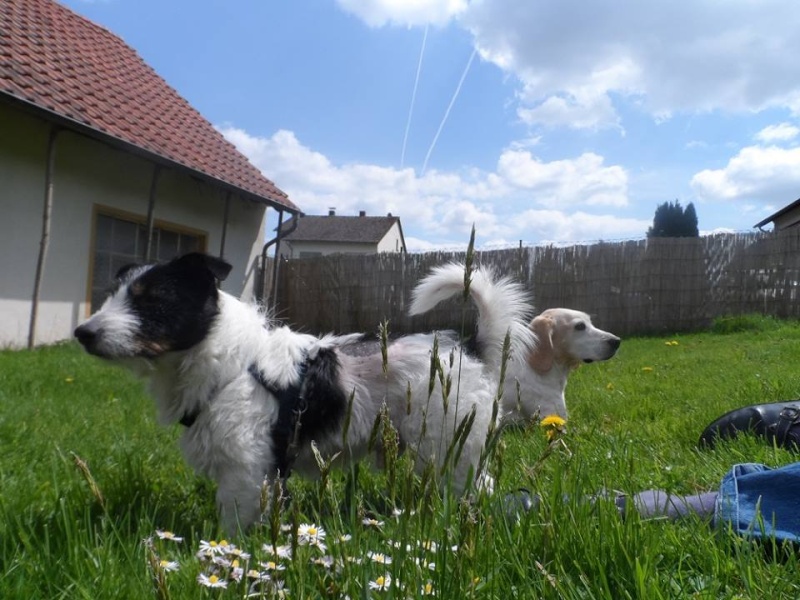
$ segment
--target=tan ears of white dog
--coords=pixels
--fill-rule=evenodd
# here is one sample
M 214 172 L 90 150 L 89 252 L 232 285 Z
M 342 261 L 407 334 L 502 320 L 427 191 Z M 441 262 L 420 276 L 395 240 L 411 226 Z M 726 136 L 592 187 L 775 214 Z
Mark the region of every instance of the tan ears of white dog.
M 543 374 L 552 369 L 555 358 L 555 354 L 553 340 L 553 336 L 555 328 L 555 322 L 551 317 L 541 315 L 534 318 L 530 323 L 530 327 L 535 334 L 537 339 L 536 347 L 531 353 L 528 358 L 529 365 L 539 374 Z
M 550 371 L 556 364 L 572 369 L 577 368 L 581 363 L 580 357 L 575 356 L 570 353 L 566 339 L 567 333 L 567 327 L 562 319 L 558 319 L 551 311 L 546 311 L 533 319 L 529 326 L 535 334 L 537 339 L 536 349 L 528 356 L 528 363 L 536 372 L 542 375 Z

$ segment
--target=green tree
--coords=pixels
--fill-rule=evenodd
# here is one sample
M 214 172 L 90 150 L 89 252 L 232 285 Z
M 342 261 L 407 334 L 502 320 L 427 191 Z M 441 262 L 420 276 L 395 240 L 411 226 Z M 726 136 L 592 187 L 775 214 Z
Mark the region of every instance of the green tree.
M 652 225 L 647 232 L 647 237 L 699 237 L 697 214 L 693 203 L 689 203 L 685 210 L 677 199 L 674 203 L 666 202 L 657 206 Z

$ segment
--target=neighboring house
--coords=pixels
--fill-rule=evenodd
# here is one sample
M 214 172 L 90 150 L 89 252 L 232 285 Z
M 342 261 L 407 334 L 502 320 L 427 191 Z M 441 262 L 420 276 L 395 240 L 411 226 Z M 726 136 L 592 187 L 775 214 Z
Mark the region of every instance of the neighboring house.
M 281 253 L 288 258 L 301 258 L 333 254 L 371 254 L 383 252 L 406 252 L 406 248 L 400 218 L 389 214 L 384 217 L 367 216 L 363 210 L 357 216 L 337 216 L 332 208 L 327 216 L 299 215 L 284 223 L 281 229 L 284 233 L 281 238 Z
M 238 296 L 252 297 L 257 283 L 268 207 L 295 216 L 300 210 L 128 46 L 114 34 L 50 0 L 0 0 L 0 252 L 0 348 L 52 342 L 70 337 L 72 331 L 101 301 L 114 274 L 123 265 L 139 260 L 164 260 L 192 249 L 224 256 L 235 267 L 222 288 Z
M 798 199 L 753 226 L 756 228 L 762 228 L 769 223 L 773 223 L 774 230 L 777 231 L 791 227 L 800 224 L 800 199 Z

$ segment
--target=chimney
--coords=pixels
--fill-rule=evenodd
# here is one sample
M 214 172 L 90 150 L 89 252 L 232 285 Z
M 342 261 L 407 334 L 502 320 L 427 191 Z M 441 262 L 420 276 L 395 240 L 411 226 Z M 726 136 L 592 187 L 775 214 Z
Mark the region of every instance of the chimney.
M 329 216 L 335 216 L 335 207 L 329 207 L 328 217 Z
M 366 211 L 364 210 L 360 210 L 359 213 L 359 217 L 365 217 L 366 215 Z

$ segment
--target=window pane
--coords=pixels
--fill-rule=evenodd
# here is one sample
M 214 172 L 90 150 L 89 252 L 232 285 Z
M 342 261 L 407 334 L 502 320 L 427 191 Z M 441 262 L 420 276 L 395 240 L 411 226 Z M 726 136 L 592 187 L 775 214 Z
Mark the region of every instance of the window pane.
M 201 251 L 201 249 L 199 236 L 186 234 L 181 234 L 179 242 L 179 254 L 182 255 L 191 252 Z
M 115 219 L 114 222 L 112 248 L 114 252 L 131 256 L 136 256 L 136 250 L 137 224 L 132 222 Z
M 143 262 L 146 260 L 147 238 L 147 229 L 146 225 L 140 224 L 137 229 L 137 255 L 140 261 Z M 154 240 L 155 238 L 155 231 L 154 233 Z M 152 255 L 152 249 L 151 252 Z
M 93 287 L 103 287 L 109 285 L 113 277 L 114 273 L 111 273 L 110 254 L 99 251 L 95 253 L 94 266 L 94 282 Z
M 95 249 L 99 251 L 111 250 L 112 229 L 113 225 L 113 219 L 104 215 L 97 215 L 96 221 L 95 238 Z
M 91 289 L 91 308 L 96 311 L 102 303 L 115 275 L 119 269 L 132 263 L 142 263 L 145 257 L 147 237 L 147 229 L 144 222 L 135 222 L 97 213 L 94 237 L 95 242 Z M 151 252 L 151 260 L 166 261 L 184 253 L 203 249 L 205 239 L 204 235 L 182 234 L 174 231 L 157 228 L 153 229 Z
M 179 251 L 179 236 L 177 233 L 163 230 L 160 230 L 158 252 L 157 256 L 159 261 L 166 261 L 171 259 L 178 255 Z

